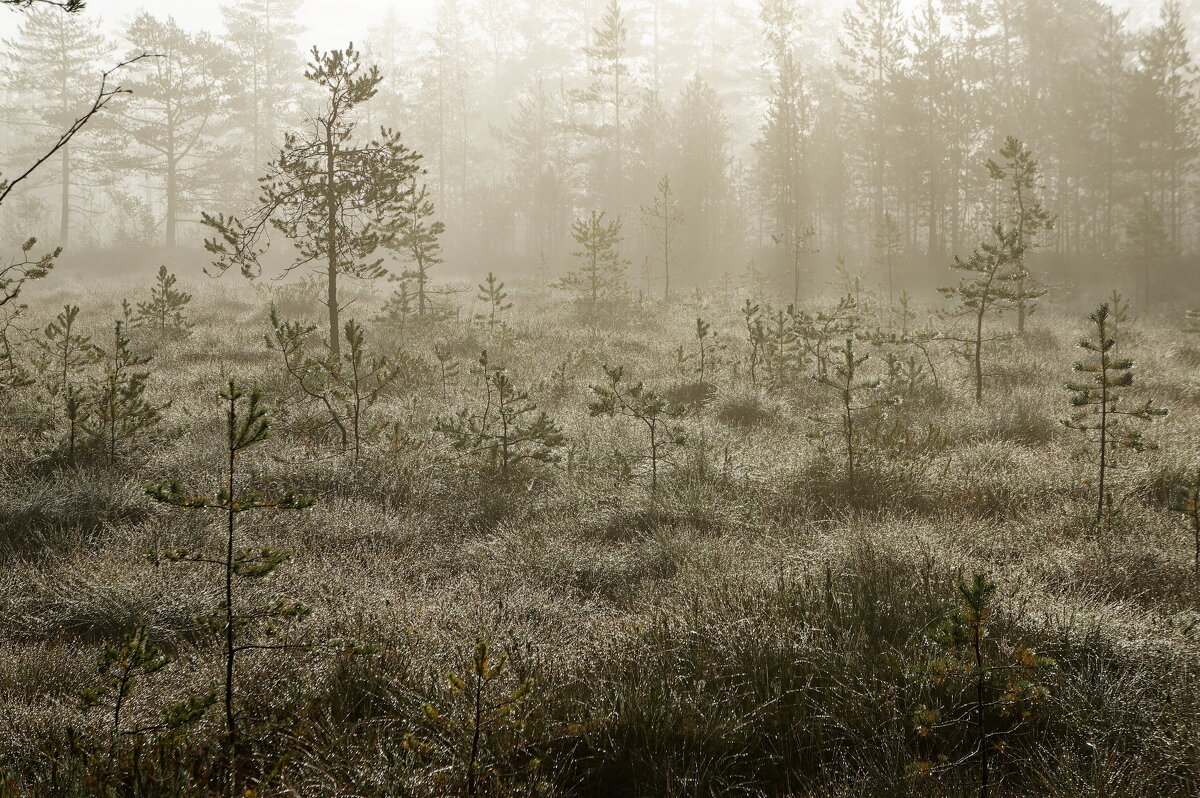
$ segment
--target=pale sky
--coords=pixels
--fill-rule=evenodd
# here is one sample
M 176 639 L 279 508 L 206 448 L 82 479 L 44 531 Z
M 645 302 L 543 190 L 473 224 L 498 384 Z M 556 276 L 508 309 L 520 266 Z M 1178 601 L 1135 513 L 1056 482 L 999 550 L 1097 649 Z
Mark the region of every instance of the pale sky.
M 408 21 L 412 27 L 424 30 L 432 20 L 437 0 L 306 0 L 300 11 L 301 22 L 309 29 L 299 40 L 306 49 L 313 44 L 326 48 L 345 46 L 348 41 L 362 42 L 367 31 L 390 9 L 394 9 L 398 18 Z M 221 26 L 219 7 L 234 0 L 91 0 L 87 0 L 86 13 L 99 17 L 110 30 L 143 9 L 149 9 L 157 16 L 172 16 L 182 25 L 191 29 L 219 30 Z
M 305 0 L 300 13 L 302 22 L 308 27 L 307 33 L 298 38 L 304 50 L 315 44 L 323 49 L 344 46 L 348 41 L 362 42 L 368 29 L 374 26 L 390 10 L 394 10 L 398 18 L 417 30 L 426 30 L 431 27 L 438 0 Z M 219 7 L 234 0 L 104 0 L 87 0 L 87 13 L 101 19 L 106 28 L 115 32 L 122 23 L 144 8 L 150 8 L 156 16 L 170 15 L 187 28 L 217 31 L 221 28 Z M 1147 22 L 1156 17 L 1160 0 L 1110 0 L 1114 8 L 1130 8 L 1134 25 Z M 844 5 L 850 0 L 812 0 L 814 6 L 823 7 L 826 3 Z M 911 8 L 919 6 L 924 0 L 903 0 L 902 5 Z M 1185 8 L 1194 9 L 1200 0 L 1186 0 Z M 744 3 L 750 0 L 727 0 L 733 3 Z

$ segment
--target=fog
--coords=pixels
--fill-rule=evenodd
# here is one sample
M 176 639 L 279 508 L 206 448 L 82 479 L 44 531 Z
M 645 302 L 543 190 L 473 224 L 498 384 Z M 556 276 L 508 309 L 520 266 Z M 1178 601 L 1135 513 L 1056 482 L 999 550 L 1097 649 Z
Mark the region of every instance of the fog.
M 228 0 L 0 0 L 0 797 L 259 798 L 946 798 L 1200 796 L 1200 85 L 1198 0 L 1109 5 L 1103 0 Z

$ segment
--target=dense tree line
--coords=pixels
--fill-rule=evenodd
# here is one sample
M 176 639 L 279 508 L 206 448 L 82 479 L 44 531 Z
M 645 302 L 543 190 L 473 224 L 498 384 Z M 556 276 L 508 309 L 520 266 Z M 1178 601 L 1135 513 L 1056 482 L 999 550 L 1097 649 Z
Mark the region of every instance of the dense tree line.
M 758 257 L 782 274 L 800 273 L 809 254 L 879 262 L 876 242 L 888 240 L 890 269 L 943 264 L 1008 215 L 1006 188 L 979 165 L 1013 135 L 1034 153 L 1040 170 L 1031 186 L 1055 227 L 1042 232 L 1038 257 L 1112 264 L 1134 279 L 1196 248 L 1196 78 L 1185 16 L 1178 0 L 1166 0 L 1151 24 L 1136 23 L 1100 0 L 926 0 L 912 14 L 897 0 L 854 0 L 840 17 L 796 0 L 761 0 L 755 11 L 713 0 L 585 0 L 509 5 L 490 0 L 441 0 L 429 32 L 395 11 L 373 22 L 362 48 L 365 63 L 381 68 L 376 96 L 357 111 L 365 139 L 381 126 L 402 132 L 407 145 L 425 156 L 429 197 L 446 229 L 447 257 L 483 273 L 493 261 L 558 277 L 568 270 L 572 223 L 594 211 L 622 221 L 631 260 L 652 278 L 644 290 L 666 293 L 661 222 L 645 216 L 664 177 L 673 186 L 682 220 L 674 250 L 676 287 L 703 282 Z M 3 44 L 10 57 L 2 75 L 9 164 L 16 164 L 87 101 L 99 65 L 125 54 L 155 52 L 129 75 L 130 95 L 104 124 L 93 124 L 40 173 L 41 186 L 6 205 L 2 225 L 6 240 L 37 233 L 43 240 L 176 245 L 201 239 L 200 214 L 245 204 L 263 167 L 304 123 L 303 105 L 317 99 L 302 77 L 307 46 L 296 0 L 256 0 L 225 7 L 212 32 L 185 31 L 162 8 L 144 13 L 103 35 L 91 14 L 63 14 L 56 4 L 28 3 Z

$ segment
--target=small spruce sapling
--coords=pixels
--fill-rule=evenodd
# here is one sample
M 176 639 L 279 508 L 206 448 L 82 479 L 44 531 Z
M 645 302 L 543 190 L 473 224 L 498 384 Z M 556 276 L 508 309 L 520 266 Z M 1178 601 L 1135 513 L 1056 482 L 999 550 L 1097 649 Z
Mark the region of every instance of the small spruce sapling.
M 531 401 L 527 393 L 514 385 L 504 369 L 491 365 L 485 350 L 479 360 L 484 390 L 483 407 L 476 413 L 465 407 L 456 416 L 436 421 L 435 431 L 445 436 L 459 453 L 468 456 L 487 455 L 489 461 L 505 478 L 520 464 L 529 462 L 552 463 L 558 460 L 557 450 L 566 443 L 561 429 Z
M 479 641 L 463 673 L 449 672 L 447 678 L 454 701 L 450 706 L 439 708 L 429 701 L 422 706 L 422 734 L 407 734 L 403 745 L 417 757 L 450 770 L 451 783 L 447 784 L 447 794 L 476 798 L 480 796 L 518 795 L 539 791 L 536 776 L 541 761 L 530 753 L 525 733 L 528 704 L 533 694 L 532 678 L 509 678 L 506 671 L 507 656 L 495 654 L 487 641 Z
M 590 386 L 595 398 L 588 406 L 592 416 L 626 417 L 633 420 L 646 428 L 648 439 L 648 454 L 643 458 L 650 466 L 652 496 L 657 493 L 659 473 L 671 451 L 684 443 L 684 436 L 674 423 L 686 413 L 686 406 L 673 406 L 657 394 L 646 388 L 642 382 L 631 383 L 626 380 L 624 368 L 604 365 L 603 369 L 607 378 L 607 384 Z
M 288 626 L 310 615 L 311 607 L 284 598 L 263 604 L 251 604 L 245 592 L 250 582 L 266 579 L 291 558 L 291 552 L 273 549 L 243 547 L 239 518 L 245 513 L 262 510 L 299 511 L 311 507 L 315 502 L 288 491 L 279 499 L 270 499 L 255 490 L 243 488 L 239 470 L 242 455 L 267 440 L 270 426 L 260 392 L 245 393 L 231 381 L 220 397 L 225 406 L 226 435 L 224 483 L 213 497 L 186 493 L 178 482 L 148 486 L 146 493 L 155 501 L 181 509 L 214 512 L 224 519 L 224 545 L 219 553 L 210 554 L 184 549 L 152 554 L 152 561 L 194 564 L 215 568 L 220 576 L 222 600 L 203 621 L 222 641 L 223 678 L 220 691 L 224 717 L 224 746 L 227 795 L 242 795 L 240 724 L 235 700 L 241 655 L 250 652 L 295 650 L 310 651 L 317 647 L 311 643 L 292 643 L 287 636 Z
M 183 337 L 190 333 L 193 325 L 186 316 L 185 309 L 192 300 L 192 295 L 176 288 L 177 279 L 176 275 L 169 273 L 164 265 L 158 270 L 155 283 L 151 290 L 151 299 L 147 302 L 137 304 L 137 310 L 133 320 L 134 327 L 151 329 L 158 336 Z
M 918 736 L 930 747 L 936 745 L 943 731 L 969 739 L 972 748 L 964 754 L 939 754 L 935 759 L 918 761 L 912 768 L 915 775 L 930 776 L 973 763 L 977 776 L 979 798 L 988 798 L 993 780 L 994 756 L 1004 751 L 1003 739 L 1018 733 L 1049 694 L 1046 683 L 1056 668 L 1055 662 L 1023 646 L 1007 647 L 990 635 L 997 586 L 983 573 L 975 573 L 971 581 L 961 581 L 957 587 L 961 603 L 930 635 L 931 640 L 944 655 L 925 666 L 926 686 L 941 692 L 942 706 L 919 705 L 913 716 Z
M 792 382 L 792 376 L 802 365 L 795 325 L 792 320 L 791 306 L 787 312 L 782 309 L 767 313 L 764 340 L 765 366 L 771 389 L 782 390 Z
M 1109 305 L 1103 304 L 1089 317 L 1096 327 L 1096 338 L 1080 340 L 1079 346 L 1093 355 L 1092 359 L 1076 363 L 1074 369 L 1076 373 L 1091 376 L 1086 382 L 1069 382 L 1066 387 L 1073 393 L 1071 404 L 1079 410 L 1063 422 L 1068 427 L 1094 436 L 1098 445 L 1097 470 L 1096 526 L 1104 522 L 1106 503 L 1111 502 L 1106 480 L 1116 451 L 1123 448 L 1141 451 L 1151 446 L 1143 440 L 1140 430 L 1125 426 L 1124 421 L 1146 422 L 1167 415 L 1168 411 L 1154 406 L 1151 401 L 1127 410 L 1120 409 L 1121 390 L 1132 387 L 1134 382 L 1134 364 L 1131 359 L 1114 357 L 1116 342 L 1111 334 Z
M 385 303 L 377 320 L 386 324 L 395 325 L 403 336 L 410 316 L 414 315 L 413 303 L 414 297 L 410 289 L 410 278 L 398 278 L 399 286 L 391 295 Z

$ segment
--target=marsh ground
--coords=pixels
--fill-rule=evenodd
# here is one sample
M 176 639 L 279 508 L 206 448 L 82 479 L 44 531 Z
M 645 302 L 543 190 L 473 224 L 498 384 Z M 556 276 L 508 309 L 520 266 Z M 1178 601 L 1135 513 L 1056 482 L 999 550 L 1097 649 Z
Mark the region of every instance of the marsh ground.
M 1190 531 L 1170 506 L 1199 462 L 1200 348 L 1175 314 L 1147 315 L 1124 324 L 1121 349 L 1137 360 L 1134 399 L 1152 396 L 1172 414 L 1146 428 L 1157 449 L 1121 455 L 1114 475 L 1116 511 L 1102 531 L 1093 527 L 1094 443 L 1064 426 L 1076 338 L 1088 332 L 1087 309 L 1041 309 L 1024 338 L 992 345 L 985 402 L 975 405 L 965 366 L 947 344 L 932 345 L 934 370 L 898 405 L 862 414 L 856 439 L 862 453 L 854 481 L 846 479 L 834 392 L 798 372 L 778 387 L 749 386 L 740 297 L 708 295 L 698 307 L 629 304 L 591 320 L 553 291 L 515 284 L 504 328 L 491 330 L 469 317 L 392 324 L 376 320 L 381 298 L 362 290 L 346 314 L 364 321 L 371 351 L 401 358 L 401 375 L 368 414 L 369 444 L 357 461 L 340 451 L 314 404 L 298 394 L 264 339 L 270 301 L 287 317 L 321 319 L 322 308 L 300 287 L 261 290 L 230 280 L 190 285 L 192 334 L 173 341 L 135 330 L 133 346 L 150 356 L 149 396 L 170 406 L 139 450 L 110 465 L 88 448 L 67 463 L 58 408 L 36 384 L 5 396 L 0 525 L 0 765 L 9 795 L 205 795 L 222 720 L 214 711 L 174 738 L 129 735 L 111 756 L 106 716 L 80 708 L 79 691 L 96 684 L 99 651 L 141 623 L 176 661 L 138 684 L 127 711 L 149 719 L 174 700 L 215 689 L 220 647 L 196 619 L 219 600 L 215 574 L 147 558 L 154 551 L 219 542 L 215 523 L 151 502 L 143 486 L 173 478 L 208 491 L 220 480 L 224 429 L 217 394 L 229 379 L 262 388 L 274 414 L 272 440 L 246 461 L 246 483 L 315 497 L 311 511 L 247 520 L 244 542 L 290 550 L 294 557 L 247 600 L 289 596 L 315 608 L 294 639 L 369 643 L 372 654 L 264 652 L 244 658 L 237 691 L 250 749 L 246 773 L 255 795 L 352 796 L 462 794 L 458 733 L 469 713 L 447 681 L 483 639 L 508 656 L 504 690 L 529 676 L 533 688 L 513 718 L 485 729 L 483 761 L 493 794 L 933 796 L 973 793 L 978 775 L 970 755 L 969 722 L 923 737 L 913 719 L 920 706 L 955 700 L 929 677 L 929 664 L 946 655 L 930 633 L 959 602 L 958 581 L 982 570 L 1000 587 L 990 635 L 1001 656 L 1028 646 L 1056 663 L 1039 676 L 1047 694 L 1021 719 L 998 719 L 992 795 L 1185 796 L 1200 791 L 1199 589 Z M 565 432 L 560 461 L 500 478 L 486 458 L 460 457 L 433 428 L 436 419 L 482 401 L 474 363 L 484 348 Z M 587 406 L 607 362 L 675 399 L 703 398 L 677 423 L 684 434 L 653 493 L 637 456 L 646 446 L 637 422 L 591 416 Z M 30 309 L 20 323 L 34 334 L 68 301 L 81 304 L 83 324 L 101 345 L 123 297 L 145 292 L 145 284 L 44 283 L 29 292 Z M 698 390 L 692 360 L 680 368 L 676 348 L 692 353 L 697 315 L 712 322 L 726 348 Z M 433 742 L 423 704 L 440 708 L 451 742 Z M 444 387 L 433 346 L 448 349 L 462 372 Z M 884 351 L 863 345 L 865 371 L 881 377 Z

